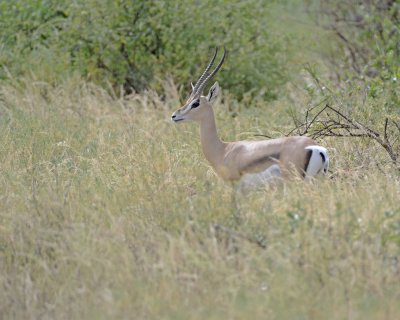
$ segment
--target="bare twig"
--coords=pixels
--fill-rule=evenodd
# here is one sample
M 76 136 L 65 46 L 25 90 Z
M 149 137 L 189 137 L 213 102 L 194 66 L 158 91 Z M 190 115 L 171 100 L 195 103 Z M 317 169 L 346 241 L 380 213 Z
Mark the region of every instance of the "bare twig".
M 270 139 L 272 139 L 272 137 L 268 135 L 264 134 L 254 134 L 255 137 L 264 137 Z
M 313 118 L 310 122 L 308 126 L 307 128 L 306 126 L 306 131 L 310 128 L 319 116 L 328 108 L 328 104 L 326 104 L 325 107 L 320 110 Z
M 399 132 L 400 134 L 400 123 L 397 123 L 397 122 L 393 120 L 394 125 L 395 125 Z
M 308 135 L 315 139 L 326 137 L 348 137 L 369 138 L 374 140 L 385 149 L 393 163 L 398 164 L 398 159 L 399 155 L 396 153 L 393 145 L 389 139 L 389 118 L 385 119 L 383 134 L 382 135 L 374 129 L 362 123 L 351 118 L 338 109 L 327 104 L 319 111 L 309 121 L 310 113 L 306 112 L 304 123 L 296 126 L 296 128 L 287 134 L 289 135 L 295 130 L 301 131 L 301 128 L 304 128 L 302 135 Z M 327 119 L 320 119 L 323 113 L 329 109 L 330 113 L 326 112 Z M 393 121 L 393 122 L 400 133 L 400 124 Z M 316 124 L 320 127 L 315 128 Z
M 306 129 L 302 131 L 301 132 L 300 128 L 304 127 L 304 123 L 300 122 L 295 116 L 293 112 L 291 115 L 294 123 L 295 124 L 295 128 L 288 132 L 285 136 L 291 136 L 293 132 L 297 131 L 297 134 L 301 136 L 307 134 L 308 132 L 307 128 L 309 128 L 313 122 L 317 119 L 318 115 L 314 117 L 311 121 L 309 126 L 306 125 Z M 307 109 L 305 118 L 306 124 L 308 121 L 308 117 L 309 113 L 321 105 L 321 104 L 326 103 L 327 99 L 328 98 L 324 98 L 324 99 L 315 105 Z M 322 113 L 326 107 L 327 106 L 325 106 L 318 114 Z
M 353 47 L 349 40 L 340 32 L 336 26 L 332 25 L 331 24 L 331 28 L 342 41 L 346 44 L 346 48 L 349 50 L 352 62 L 351 66 L 352 66 L 354 70 L 358 73 L 360 73 L 360 68 L 358 64 L 356 55 L 356 51 Z
M 296 130 L 298 135 L 302 135 L 302 133 L 300 132 L 300 128 L 305 124 L 299 124 L 299 125 L 295 127 L 295 128 L 291 130 L 286 134 L 285 135 L 285 136 L 289 136 L 293 134 L 293 131 L 294 133 Z
M 389 144 L 388 136 L 387 134 L 388 122 L 388 118 L 385 119 L 384 132 L 384 139 L 385 143 Z
M 225 233 L 234 238 L 238 238 L 243 239 L 251 243 L 253 243 L 264 249 L 266 248 L 266 245 L 262 241 L 255 238 L 251 237 L 239 232 L 226 227 L 219 224 L 212 224 L 211 227 L 216 231 L 221 231 Z

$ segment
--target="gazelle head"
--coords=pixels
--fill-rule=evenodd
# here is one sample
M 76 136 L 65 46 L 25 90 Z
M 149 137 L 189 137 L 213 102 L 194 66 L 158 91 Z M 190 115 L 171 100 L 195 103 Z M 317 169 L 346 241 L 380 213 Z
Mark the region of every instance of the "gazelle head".
M 204 88 L 209 80 L 216 74 L 221 67 L 224 61 L 226 54 L 225 47 L 223 55 L 220 61 L 214 70 L 210 73 L 208 73 L 212 66 L 215 60 L 218 50 L 216 47 L 214 54 L 202 75 L 198 80 L 194 86 L 192 83 L 192 91 L 188 99 L 184 105 L 173 113 L 172 118 L 173 122 L 177 122 L 190 120 L 195 121 L 201 121 L 207 114 L 218 95 L 220 90 L 218 83 L 219 82 L 215 82 L 213 86 L 211 87 L 207 96 L 202 95 Z

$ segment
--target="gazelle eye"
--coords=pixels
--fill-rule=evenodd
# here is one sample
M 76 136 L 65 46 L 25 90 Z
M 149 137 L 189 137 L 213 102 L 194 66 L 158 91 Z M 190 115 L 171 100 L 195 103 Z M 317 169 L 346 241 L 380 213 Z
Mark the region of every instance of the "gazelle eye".
M 200 104 L 199 100 L 196 100 L 196 101 L 192 103 L 191 108 L 197 108 Z

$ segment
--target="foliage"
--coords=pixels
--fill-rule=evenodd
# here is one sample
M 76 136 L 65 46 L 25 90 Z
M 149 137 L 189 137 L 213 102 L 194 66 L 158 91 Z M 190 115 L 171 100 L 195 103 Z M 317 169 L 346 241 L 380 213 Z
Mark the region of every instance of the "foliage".
M 389 78 L 397 74 L 400 63 L 400 47 L 399 49 L 400 35 L 399 25 L 400 21 L 400 6 L 397 1 L 389 0 L 377 0 L 347 1 L 336 0 L 320 1 L 318 0 L 316 9 L 309 8 L 311 14 L 315 19 L 318 24 L 332 31 L 341 44 L 341 48 L 345 51 L 345 55 L 336 56 L 331 62 L 335 64 L 336 72 L 343 74 L 346 70 L 363 76 Z
M 383 107 L 390 112 L 394 109 L 399 113 L 400 97 L 399 91 L 400 71 L 400 2 L 391 0 L 373 0 L 351 1 L 332 0 L 324 1 L 307 1 L 315 6 L 310 5 L 309 9 L 310 13 L 318 24 L 331 31 L 338 41 L 340 49 L 330 53 L 330 57 L 325 60 L 329 62 L 331 73 L 335 75 L 340 84 L 349 79 L 354 79 L 363 83 L 372 97 L 390 97 Z
M 309 135 L 318 139 L 329 136 L 357 139 L 362 143 L 369 138 L 382 147 L 388 157 L 376 162 L 381 163 L 390 159 L 399 169 L 400 142 L 398 138 L 400 130 L 400 88 L 399 84 L 400 66 L 400 39 L 399 20 L 400 8 L 398 3 L 393 1 L 347 1 L 335 0 L 321 1 L 308 1 L 308 13 L 313 19 L 317 26 L 321 26 L 326 30 L 323 34 L 325 50 L 319 49 L 319 59 L 317 63 L 311 61 L 306 64 L 305 88 L 308 95 L 308 101 L 306 107 L 295 102 L 292 114 L 295 126 L 292 133 Z M 325 66 L 322 72 L 321 64 Z M 366 158 L 359 154 L 362 159 Z
M 86 83 L 68 83 L 55 87 L 40 81 L 27 81 L 23 84 L 3 85 L 0 90 L 0 176 L 0 310 L 3 318 L 84 319 L 121 319 L 134 317 L 141 319 L 261 319 L 267 317 L 273 319 L 394 319 L 400 312 L 398 300 L 400 292 L 400 229 L 399 178 L 386 166 L 383 174 L 376 166 L 360 167 L 358 153 L 365 153 L 365 158 L 376 156 L 379 147 L 373 145 L 359 146 L 355 141 L 327 140 L 333 164 L 329 178 L 306 185 L 300 181 L 294 181 L 281 189 L 260 190 L 238 199 L 242 220 L 239 224 L 233 217 L 230 186 L 215 177 L 201 154 L 197 127 L 192 124 L 174 125 L 165 120 L 171 112 L 159 96 L 146 94 L 116 99 L 100 88 Z M 282 113 L 266 112 L 248 109 L 237 122 L 226 119 L 228 101 L 215 106 L 219 128 L 223 137 L 230 141 L 257 121 L 270 128 L 282 121 Z
M 0 88 L 0 313 L 2 318 L 79 319 L 173 319 L 394 319 L 399 314 L 400 278 L 400 176 L 380 141 L 388 140 L 397 160 L 399 155 L 398 82 L 391 77 L 397 65 L 386 48 L 382 53 L 388 61 L 372 79 L 365 71 L 380 61 L 373 50 L 369 51 L 368 67 L 359 74 L 346 62 L 346 47 L 339 48 L 335 33 L 320 30 L 300 14 L 304 8 L 294 1 L 269 13 L 264 1 L 164 1 L 108 1 L 0 0 L 0 57 L 2 82 Z M 359 136 L 343 138 L 325 136 L 319 143 L 329 149 L 331 165 L 328 177 L 308 184 L 296 181 L 271 189 L 261 189 L 237 199 L 237 206 L 233 203 L 231 186 L 218 179 L 202 155 L 196 125 L 172 125 L 168 119 L 182 92 L 173 82 L 186 83 L 199 75 L 215 44 L 227 46 L 231 54 L 219 77 L 229 89 L 215 106 L 219 132 L 224 140 L 254 139 L 254 135 L 281 136 L 290 132 L 292 119 L 306 119 L 306 123 L 297 123 L 300 135 L 313 124 L 318 139 L 324 124 L 311 120 L 328 104 L 323 115 L 353 128 Z M 252 99 L 257 108 L 241 107 L 236 98 L 271 97 L 287 77 L 286 69 L 293 73 L 304 62 L 308 66 L 277 100 Z M 358 31 L 346 36 L 368 49 L 374 39 Z M 142 92 L 119 96 L 109 89 L 109 82 L 116 88 L 121 84 Z M 365 127 L 372 128 L 373 140 L 365 136 Z M 285 38 L 290 34 L 291 42 L 277 40 L 277 34 Z M 164 96 L 149 89 L 164 87 Z M 340 67 L 331 67 L 334 54 Z M 233 218 L 239 206 L 241 219 Z M 387 42 L 376 42 L 384 49 Z
M 273 98 L 287 78 L 285 67 L 285 40 L 268 32 L 269 6 L 262 0 L 239 1 L 177 1 L 134 1 L 122 0 L 114 1 L 92 0 L 65 1 L 45 0 L 0 1 L 0 62 L 2 66 L 0 77 L 5 78 L 7 70 L 13 75 L 20 75 L 32 71 L 45 80 L 56 80 L 74 72 L 104 85 L 109 81 L 116 90 L 121 84 L 128 93 L 133 89 L 137 92 L 149 87 L 160 88 L 160 80 L 170 76 L 177 82 L 187 86 L 200 75 L 215 46 L 226 46 L 230 53 L 229 58 L 220 76 L 225 86 L 239 97 L 246 95 Z
M 291 114 L 295 126 L 289 134 L 306 135 L 318 140 L 327 137 L 344 137 L 348 139 L 371 140 L 381 146 L 394 166 L 400 169 L 400 110 L 397 101 L 400 90 L 394 86 L 388 86 L 378 95 L 371 95 L 369 85 L 359 81 L 348 81 L 344 87 L 335 85 L 335 81 L 327 79 L 323 80 L 318 76 L 313 68 L 308 68 L 307 104 L 306 108 L 295 105 L 301 111 L 296 113 L 293 109 Z M 375 159 L 377 164 L 387 162 L 388 158 L 379 160 Z M 366 155 L 359 155 L 362 159 Z M 388 84 L 382 81 L 383 85 Z

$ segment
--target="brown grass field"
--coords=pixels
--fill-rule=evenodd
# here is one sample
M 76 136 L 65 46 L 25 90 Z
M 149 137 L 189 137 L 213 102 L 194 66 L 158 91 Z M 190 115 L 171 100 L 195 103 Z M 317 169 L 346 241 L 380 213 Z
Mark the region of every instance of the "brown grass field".
M 234 219 L 231 186 L 217 178 L 201 153 L 197 127 L 193 124 L 173 125 L 168 118 L 178 104 L 176 91 L 171 84 L 165 102 L 152 92 L 120 99 L 93 85 L 78 81 L 71 81 L 56 87 L 34 80 L 28 82 L 3 86 L 0 95 L 0 311 L 1 319 L 339 319 L 394 319 L 400 315 L 400 178 L 390 164 L 376 166 L 374 160 L 386 157 L 378 145 L 368 141 L 353 139 L 325 139 L 320 142 L 329 149 L 332 162 L 328 177 L 308 184 L 298 180 L 273 189 L 260 190 L 237 198 L 241 220 Z M 284 99 L 256 109 L 243 109 L 238 117 L 233 117 L 228 107 L 230 100 L 228 96 L 215 107 L 220 135 L 226 140 L 253 139 L 254 133 L 267 133 L 278 136 L 290 130 Z

